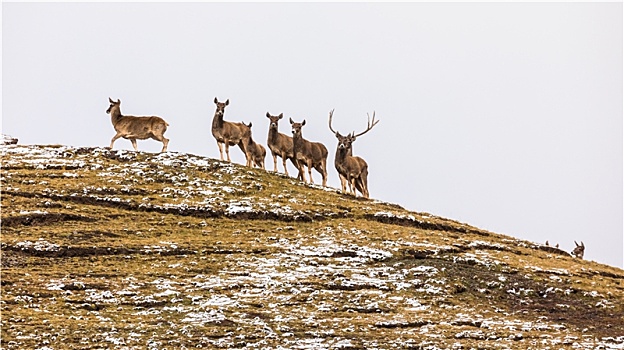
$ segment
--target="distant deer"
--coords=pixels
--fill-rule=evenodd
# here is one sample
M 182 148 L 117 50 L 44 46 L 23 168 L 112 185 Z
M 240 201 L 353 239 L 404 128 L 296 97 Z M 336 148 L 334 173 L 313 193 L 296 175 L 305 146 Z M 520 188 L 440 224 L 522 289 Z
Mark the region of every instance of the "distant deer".
M 169 139 L 165 138 L 164 134 L 169 124 L 161 118 L 157 116 L 144 116 L 140 117 L 134 116 L 125 116 L 121 114 L 120 107 L 121 103 L 119 99 L 115 102 L 109 97 L 110 106 L 105 112 L 110 115 L 116 134 L 111 141 L 110 147 L 112 150 L 114 142 L 121 137 L 130 140 L 135 151 L 138 151 L 136 140 L 142 140 L 150 138 L 154 139 L 163 143 L 163 147 L 161 152 L 165 152 L 169 143 Z
M 571 254 L 577 258 L 582 259 L 583 259 L 585 247 L 583 242 L 582 241 L 580 246 L 575 240 L 574 242 L 576 246 L 572 251 Z
M 247 160 L 247 166 L 251 167 L 255 166 L 260 168 L 265 169 L 265 165 L 266 149 L 260 144 L 256 143 L 253 139 L 251 131 L 252 124 L 251 122 L 245 126 L 249 127 L 244 132 L 245 134 L 243 138 L 247 142 L 245 148 L 247 152 L 246 156 Z
M 310 180 L 310 183 L 314 183 L 312 176 L 312 168 L 316 169 L 322 176 L 322 185 L 326 187 L 327 175 L 326 165 L 328 153 L 327 149 L 323 144 L 316 142 L 311 142 L 303 138 L 302 132 L 302 128 L 306 123 L 305 119 L 300 123 L 294 122 L 290 117 L 290 122 L 292 127 L 293 137 L 293 150 L 297 163 L 297 167 L 299 172 L 298 177 L 306 183 L 303 166 L 307 166 Z
M 247 153 L 245 150 L 246 140 L 244 140 L 244 136 L 248 128 L 245 124 L 239 122 L 235 123 L 223 120 L 225 107 L 229 104 L 229 99 L 224 102 L 219 102 L 215 96 L 214 102 L 216 105 L 216 109 L 212 123 L 212 134 L 215 138 L 219 147 L 220 157 L 222 161 L 224 160 L 223 153 L 223 145 L 225 145 L 225 150 L 227 157 L 227 161 L 231 162 L 229 151 L 229 146 L 233 146 L 238 145 L 247 158 Z M 246 163 L 250 163 L 248 159 Z
M 345 136 L 334 130 L 332 126 L 332 120 L 334 109 L 329 114 L 329 128 L 335 135 L 338 140 L 338 144 L 335 157 L 335 166 L 339 174 L 341 182 L 342 192 L 346 192 L 346 183 L 349 187 L 349 192 L 356 196 L 356 188 L 365 198 L 369 198 L 369 194 L 367 181 L 368 171 L 368 166 L 365 160 L 360 157 L 352 155 L 352 144 L 356 138 L 365 134 L 373 128 L 379 121 L 375 121 L 375 113 L 373 113 L 373 118 L 368 120 L 368 124 L 366 130 L 356 135 L 352 133 Z
M 270 122 L 267 143 L 273 157 L 274 167 L 273 171 L 277 173 L 277 156 L 281 157 L 283 161 L 284 172 L 287 176 L 288 174 L 286 163 L 289 159 L 293 165 L 298 169 L 298 165 L 294 156 L 293 145 L 293 138 L 279 132 L 278 129 L 278 123 L 283 117 L 283 113 L 277 116 L 272 116 L 268 111 L 266 115 Z M 301 177 L 300 180 L 304 180 Z

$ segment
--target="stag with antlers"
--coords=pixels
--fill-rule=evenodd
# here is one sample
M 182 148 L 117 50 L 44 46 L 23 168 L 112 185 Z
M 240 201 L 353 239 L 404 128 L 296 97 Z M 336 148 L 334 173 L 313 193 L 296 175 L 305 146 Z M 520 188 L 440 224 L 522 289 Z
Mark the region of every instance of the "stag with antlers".
M 584 244 L 582 241 L 580 245 L 575 241 L 574 240 L 575 246 L 571 253 L 574 257 L 581 259 L 583 259 L 585 248 Z
M 293 150 L 295 157 L 298 170 L 298 178 L 302 179 L 302 181 L 307 182 L 305 178 L 303 167 L 307 165 L 310 181 L 313 185 L 312 168 L 316 169 L 322 176 L 322 185 L 326 187 L 327 175 L 326 165 L 328 153 L 327 149 L 322 143 L 316 142 L 311 142 L 303 138 L 302 132 L 302 128 L 306 123 L 305 118 L 301 123 L 295 122 L 290 117 L 290 122 L 292 127 L 293 139 Z
M 214 102 L 216 105 L 216 109 L 212 123 L 212 134 L 216 140 L 219 148 L 220 155 L 220 159 L 224 161 L 223 150 L 224 145 L 227 157 L 227 161 L 231 162 L 229 151 L 229 146 L 238 145 L 247 158 L 248 153 L 245 148 L 248 141 L 244 138 L 249 128 L 243 122 L 236 123 L 223 120 L 225 107 L 229 104 L 229 99 L 224 102 L 219 102 L 215 96 Z M 247 159 L 247 164 L 249 164 L 249 159 Z
M 367 178 L 368 174 L 368 165 L 365 160 L 360 157 L 352 155 L 352 144 L 356 138 L 365 134 L 373 128 L 379 121 L 375 119 L 375 112 L 373 112 L 372 122 L 369 115 L 367 129 L 358 134 L 351 133 L 346 136 L 341 135 L 339 132 L 334 130 L 332 126 L 332 119 L 334 110 L 329 111 L 329 128 L 335 135 L 338 140 L 338 144 L 335 157 L 335 167 L 339 174 L 341 182 L 342 192 L 346 193 L 347 183 L 349 188 L 349 192 L 356 196 L 356 190 L 360 192 L 365 198 L 369 198 Z

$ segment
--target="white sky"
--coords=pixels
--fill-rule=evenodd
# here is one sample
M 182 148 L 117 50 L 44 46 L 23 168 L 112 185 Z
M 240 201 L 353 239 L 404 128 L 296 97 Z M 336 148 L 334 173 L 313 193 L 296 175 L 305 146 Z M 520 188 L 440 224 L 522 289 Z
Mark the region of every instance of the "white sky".
M 329 150 L 329 186 L 340 187 L 333 164 L 336 140 L 327 127 L 328 111 L 335 108 L 334 127 L 344 133 L 366 128 L 366 114 L 375 111 L 381 123 L 354 143 L 354 153 L 368 160 L 371 197 L 475 225 L 485 229 L 541 243 L 547 240 L 570 252 L 574 240 L 586 242 L 586 259 L 623 267 L 622 149 L 623 113 L 622 3 L 129 3 L 2 3 L 2 132 L 19 138 L 21 144 L 62 144 L 78 146 L 107 146 L 115 132 L 106 111 L 109 97 L 122 99 L 121 112 L 130 115 L 158 115 L 169 121 L 170 150 L 219 158 L 218 148 L 210 130 L 215 98 L 231 100 L 225 114 L 225 120 L 253 122 L 254 139 L 266 145 L 268 126 L 267 112 L 286 115 L 279 130 L 290 135 L 289 117 L 308 120 L 302 134 L 309 140 L 323 142 Z M 163 145 L 152 140 L 138 142 L 140 150 L 155 152 Z M 234 162 L 244 163 L 244 155 L 236 147 L 231 153 Z M 119 139 L 115 149 L 131 149 L 130 141 Z M 269 169 L 273 167 L 270 155 L 265 159 Z M 315 182 L 320 183 L 320 174 L 313 172 Z

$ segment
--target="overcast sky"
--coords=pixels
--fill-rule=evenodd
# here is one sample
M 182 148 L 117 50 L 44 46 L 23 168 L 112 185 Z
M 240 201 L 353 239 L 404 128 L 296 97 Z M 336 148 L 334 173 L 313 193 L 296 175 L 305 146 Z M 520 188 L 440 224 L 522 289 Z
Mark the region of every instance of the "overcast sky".
M 279 131 L 291 134 L 288 118 L 307 121 L 302 133 L 308 140 L 324 142 L 328 149 L 329 186 L 340 187 L 333 161 L 337 142 L 327 125 L 329 110 L 334 109 L 334 128 L 344 133 L 365 129 L 367 114 L 375 111 L 380 124 L 354 143 L 354 152 L 369 163 L 370 197 L 399 204 L 406 208 L 459 220 L 485 229 L 541 243 L 547 240 L 570 252 L 574 240 L 586 242 L 586 259 L 623 267 L 622 150 L 623 112 L 622 3 L 121 3 L 2 3 L 2 132 L 19 138 L 21 144 L 61 144 L 77 146 L 108 146 L 115 131 L 106 112 L 109 97 L 122 100 L 121 112 L 128 115 L 159 115 L 169 122 L 169 150 L 219 158 L 218 148 L 210 130 L 215 98 L 231 101 L 225 112 L 225 120 L 252 122 L 254 139 L 266 145 L 268 126 L 267 112 L 285 115 Z M 152 140 L 137 142 L 141 151 L 158 152 L 163 145 Z M 244 163 L 244 157 L 238 148 L 230 150 L 234 162 Z M 130 140 L 118 139 L 115 149 L 132 149 Z M 272 158 L 268 155 L 265 162 L 272 171 Z M 314 181 L 320 183 L 320 174 L 313 172 Z

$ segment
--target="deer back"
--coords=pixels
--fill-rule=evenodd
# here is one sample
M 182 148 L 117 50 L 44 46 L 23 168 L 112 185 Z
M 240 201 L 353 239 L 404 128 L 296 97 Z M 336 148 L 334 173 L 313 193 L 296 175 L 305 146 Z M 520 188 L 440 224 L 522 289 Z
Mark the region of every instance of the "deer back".
M 115 130 L 122 133 L 134 135 L 137 138 L 147 138 L 153 135 L 161 135 L 166 131 L 168 124 L 161 118 L 157 116 L 142 117 L 130 116 L 121 116 L 114 125 Z
M 322 160 L 327 158 L 328 154 L 328 150 L 327 149 L 322 143 L 318 142 L 309 142 L 310 144 L 310 151 L 309 153 L 314 163 L 318 163 Z
M 269 136 L 267 140 L 267 144 L 270 150 L 274 153 L 279 155 L 283 157 L 294 157 L 293 147 L 293 138 L 287 135 L 278 132 L 274 130 L 269 130 Z
M 235 145 L 242 141 L 246 139 L 247 129 L 250 128 L 243 123 L 223 121 L 222 127 L 220 131 L 221 141 L 223 141 L 227 139 L 230 145 Z

